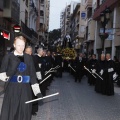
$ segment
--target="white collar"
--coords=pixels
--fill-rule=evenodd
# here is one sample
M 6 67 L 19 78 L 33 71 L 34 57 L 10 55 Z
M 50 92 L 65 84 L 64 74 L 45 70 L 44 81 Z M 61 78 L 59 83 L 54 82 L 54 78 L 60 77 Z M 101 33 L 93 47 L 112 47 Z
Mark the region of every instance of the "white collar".
M 18 54 L 15 49 L 14 54 L 15 56 L 20 55 L 18 56 L 23 56 L 23 52 L 22 54 Z
M 108 59 L 109 62 L 111 59 Z

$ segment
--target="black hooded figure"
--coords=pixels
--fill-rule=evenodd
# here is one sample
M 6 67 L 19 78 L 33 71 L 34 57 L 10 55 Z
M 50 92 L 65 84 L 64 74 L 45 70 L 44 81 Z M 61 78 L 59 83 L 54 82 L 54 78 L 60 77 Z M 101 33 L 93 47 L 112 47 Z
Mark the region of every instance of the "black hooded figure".
M 64 38 L 63 43 L 63 48 L 70 47 L 68 48 L 72 48 L 71 39 L 70 35 L 66 35 Z

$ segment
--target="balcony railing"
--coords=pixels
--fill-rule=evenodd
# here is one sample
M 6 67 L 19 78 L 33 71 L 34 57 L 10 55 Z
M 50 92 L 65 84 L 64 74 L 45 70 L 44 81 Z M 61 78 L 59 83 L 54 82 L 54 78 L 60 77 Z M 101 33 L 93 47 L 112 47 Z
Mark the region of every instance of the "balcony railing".
M 93 19 L 98 19 L 100 17 L 100 13 L 104 11 L 106 8 L 107 7 L 111 9 L 109 10 L 113 10 L 116 5 L 119 1 L 120 0 L 103 0 L 101 5 L 98 5 L 96 9 L 94 9 L 94 12 Z
M 12 2 L 11 11 L 11 18 L 17 22 L 19 23 L 19 18 L 20 14 L 19 16 L 20 12 L 20 5 L 21 4 L 17 3 L 18 2 L 13 0 Z
M 3 9 L 3 0 L 0 0 L 0 11 L 4 10 Z
M 21 20 L 21 24 L 22 32 L 31 38 L 32 38 L 32 32 Z

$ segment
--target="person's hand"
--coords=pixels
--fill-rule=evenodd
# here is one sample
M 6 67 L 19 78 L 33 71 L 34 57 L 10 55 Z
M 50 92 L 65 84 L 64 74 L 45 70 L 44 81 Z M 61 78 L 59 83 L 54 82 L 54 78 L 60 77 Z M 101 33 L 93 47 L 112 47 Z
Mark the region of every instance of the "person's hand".
M 93 75 L 96 71 L 94 68 L 92 71 Z
M 101 69 L 100 74 L 101 75 L 103 75 L 103 71 L 104 73 L 103 69 Z
M 117 80 L 115 79 L 119 76 L 116 74 L 116 71 L 113 75 L 113 80 Z

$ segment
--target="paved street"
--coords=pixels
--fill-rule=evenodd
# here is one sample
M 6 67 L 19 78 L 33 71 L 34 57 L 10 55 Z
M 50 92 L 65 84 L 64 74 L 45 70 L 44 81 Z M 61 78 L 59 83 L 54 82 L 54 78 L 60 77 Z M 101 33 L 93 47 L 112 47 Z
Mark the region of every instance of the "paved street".
M 47 99 L 44 100 L 44 104 L 41 106 L 39 106 L 39 111 L 37 115 L 32 117 L 32 120 L 120 120 L 120 88 L 116 86 L 115 89 L 115 95 L 113 96 L 107 96 L 99 94 L 94 91 L 94 87 L 87 84 L 87 78 L 85 77 L 84 76 L 81 83 L 75 83 L 73 77 L 68 73 L 64 73 L 63 76 L 63 78 L 55 78 L 55 80 L 54 80 L 49 88 L 49 91 L 47 91 L 47 95 L 52 94 L 57 92 L 61 93 L 57 96 Z M 0 106 L 1 108 L 3 94 L 1 97 L 0 95 Z
M 114 96 L 106 96 L 99 94 L 98 94 L 94 91 L 94 87 L 87 84 L 87 79 L 88 78 L 84 77 L 81 83 L 75 83 L 72 76 L 67 73 L 65 73 L 64 72 L 62 80 L 61 78 L 56 78 L 53 82 L 50 87 L 50 90 L 46 93 L 49 94 L 50 94 L 58 92 L 60 93 L 60 95 L 55 97 L 44 100 L 44 105 L 40 106 L 38 115 L 31 120 L 120 120 L 120 88 L 116 87 L 115 88 L 116 93 L 115 94 Z

